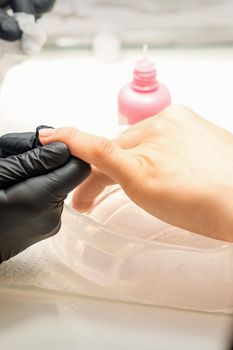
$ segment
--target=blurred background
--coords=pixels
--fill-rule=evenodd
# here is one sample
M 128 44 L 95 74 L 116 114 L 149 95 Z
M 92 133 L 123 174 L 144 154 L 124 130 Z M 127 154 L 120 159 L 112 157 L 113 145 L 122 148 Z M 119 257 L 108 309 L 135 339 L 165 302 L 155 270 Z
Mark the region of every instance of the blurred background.
M 208 119 L 233 131 L 232 83 L 233 77 L 233 23 L 232 19 L 233 1 L 228 0 L 77 0 L 57 0 L 54 10 L 40 20 L 40 25 L 47 34 L 47 44 L 39 55 L 10 70 L 2 87 L 0 103 L 1 127 L 2 133 L 14 130 L 34 129 L 38 124 L 50 124 L 56 126 L 73 125 L 90 132 L 103 134 L 110 137 L 116 134 L 117 122 L 117 96 L 120 88 L 131 80 L 135 63 L 142 57 L 142 45 L 147 44 L 150 49 L 149 57 L 155 62 L 159 80 L 166 84 L 172 95 L 172 102 L 186 104 Z
M 228 0 L 133 0 L 58 0 L 55 8 L 52 14 L 43 20 L 49 34 L 49 45 L 64 46 L 93 47 L 93 38 L 96 34 L 103 33 L 109 34 L 109 31 L 116 36 L 124 47 L 139 47 L 146 42 L 152 47 L 178 45 L 195 45 L 228 44 L 233 42 L 233 23 L 232 19 L 233 7 L 233 2 Z

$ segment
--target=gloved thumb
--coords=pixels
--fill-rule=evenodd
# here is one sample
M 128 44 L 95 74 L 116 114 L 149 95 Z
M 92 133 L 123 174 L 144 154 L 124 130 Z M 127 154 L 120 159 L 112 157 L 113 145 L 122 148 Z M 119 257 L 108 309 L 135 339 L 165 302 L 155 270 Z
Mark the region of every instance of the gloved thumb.
M 91 169 L 90 165 L 75 157 L 71 157 L 65 166 L 59 168 L 51 172 L 45 176 L 41 177 L 41 181 L 37 181 L 34 179 L 29 179 L 28 182 L 29 185 L 32 184 L 33 192 L 35 195 L 39 192 L 46 192 L 42 189 L 47 188 L 47 192 L 51 193 L 55 201 L 59 201 L 64 200 L 66 196 L 90 175 Z
M 6 189 L 13 185 L 26 180 L 32 177 L 36 177 L 41 175 L 46 174 L 64 165 L 69 160 L 70 156 L 69 151 L 65 145 L 61 143 L 52 143 L 43 147 L 39 147 L 19 155 L 12 155 L 5 158 L 0 159 L 0 189 Z

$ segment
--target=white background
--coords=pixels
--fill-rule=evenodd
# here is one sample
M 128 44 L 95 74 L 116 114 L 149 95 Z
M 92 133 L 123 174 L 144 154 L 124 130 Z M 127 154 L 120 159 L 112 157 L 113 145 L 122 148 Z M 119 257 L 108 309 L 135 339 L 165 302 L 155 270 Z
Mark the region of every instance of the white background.
M 0 102 L 1 132 L 21 130 L 32 130 L 40 124 L 49 124 L 55 126 L 62 126 L 66 125 L 75 126 L 87 131 L 103 134 L 110 137 L 117 129 L 117 95 L 121 86 L 131 80 L 135 61 L 142 56 L 139 51 L 132 51 L 125 53 L 114 63 L 106 63 L 99 61 L 88 52 L 68 51 L 57 52 L 45 52 L 38 57 L 12 69 L 9 73 L 3 86 Z M 171 91 L 173 102 L 187 105 L 206 118 L 233 131 L 233 49 L 228 48 L 218 49 L 213 49 L 202 50 L 198 49 L 155 50 L 150 52 L 150 57 L 156 62 L 158 73 L 158 79 L 165 83 Z

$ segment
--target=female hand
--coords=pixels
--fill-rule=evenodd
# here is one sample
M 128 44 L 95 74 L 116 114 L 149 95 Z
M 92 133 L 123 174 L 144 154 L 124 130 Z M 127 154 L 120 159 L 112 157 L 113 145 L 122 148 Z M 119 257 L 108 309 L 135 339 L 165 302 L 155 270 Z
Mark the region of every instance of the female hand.
M 56 141 L 64 142 L 69 147 L 72 154 L 91 164 L 93 168 L 92 174 L 76 191 L 73 201 L 73 205 L 77 210 L 86 211 L 92 204 L 96 196 L 108 185 L 116 183 L 120 184 L 128 196 L 139 206 L 158 218 L 178 227 L 215 238 L 233 242 L 233 135 L 225 130 L 205 120 L 189 109 L 181 106 L 171 106 L 158 115 L 143 121 L 130 128 L 117 139 L 113 141 L 97 136 L 90 135 L 73 128 L 63 128 L 55 130 L 41 130 L 40 141 L 44 144 Z

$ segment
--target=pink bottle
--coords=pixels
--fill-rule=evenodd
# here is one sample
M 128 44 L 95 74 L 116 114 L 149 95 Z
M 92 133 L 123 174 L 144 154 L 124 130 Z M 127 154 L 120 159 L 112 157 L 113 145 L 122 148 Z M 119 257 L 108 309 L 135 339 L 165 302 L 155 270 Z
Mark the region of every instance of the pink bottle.
M 171 96 L 166 86 L 156 79 L 157 74 L 155 64 L 150 60 L 145 57 L 145 58 L 137 62 L 134 71 L 134 78 L 132 82 L 127 84 L 120 90 L 118 98 L 119 122 L 121 126 L 134 124 L 146 118 L 153 116 L 157 114 L 166 107 L 171 104 Z M 143 51 L 147 51 L 147 47 L 145 46 Z

